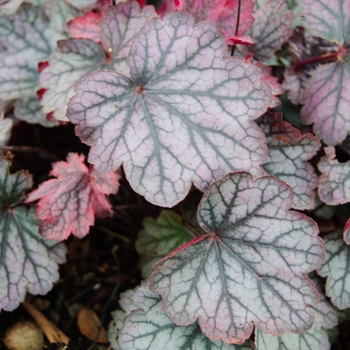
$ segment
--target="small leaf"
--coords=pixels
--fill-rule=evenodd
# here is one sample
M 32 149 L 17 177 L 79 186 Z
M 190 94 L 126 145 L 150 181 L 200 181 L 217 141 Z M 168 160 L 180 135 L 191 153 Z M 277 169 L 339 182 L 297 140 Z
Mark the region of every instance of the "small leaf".
M 326 64 L 318 67 L 311 73 L 311 77 L 307 82 L 306 87 L 304 92 L 305 96 L 304 102 L 305 104 L 301 111 L 302 122 L 306 124 L 310 124 L 314 123 L 313 132 L 328 145 L 335 145 L 343 141 L 350 131 L 350 119 L 348 115 L 350 108 L 350 100 L 349 96 L 350 84 L 350 64 L 340 62 Z
M 159 260 L 172 251 L 193 238 L 193 235 L 181 224 L 181 217 L 173 212 L 164 209 L 156 220 L 150 217 L 146 217 L 143 221 L 144 229 L 139 232 L 138 238 L 135 243 L 137 252 L 141 257 L 139 264 L 142 271 L 142 278 L 147 279 L 153 271 L 153 265 Z
M 311 134 L 301 135 L 300 131 L 282 119 L 282 115 L 277 113 L 268 112 L 256 122 L 266 135 L 269 152 L 268 160 L 264 163 L 263 167 L 266 172 L 275 176 L 292 187 L 294 196 L 293 203 L 293 208 L 302 210 L 315 208 L 315 191 L 318 181 L 317 176 L 312 165 L 307 162 L 316 154 L 321 145 L 317 137 Z
M 333 146 L 329 146 L 324 149 L 326 154 L 324 157 L 322 157 L 318 164 L 319 169 L 322 174 L 319 178 L 318 195 L 322 201 L 329 205 L 335 205 L 342 204 L 346 203 L 350 201 L 349 182 L 350 161 L 344 163 L 340 163 L 336 158 L 335 149 Z
M 324 259 L 324 244 L 317 235 L 318 229 L 315 222 L 299 212 L 289 211 L 292 200 L 291 190 L 287 185 L 271 176 L 262 177 L 255 181 L 247 172 L 237 172 L 228 175 L 211 185 L 207 193 L 202 199 L 197 216 L 200 225 L 208 234 L 195 239 L 174 251 L 155 265 L 155 270 L 150 278 L 150 289 L 163 296 L 163 308 L 174 323 L 178 325 L 190 325 L 198 319 L 201 330 L 212 340 L 220 339 L 228 343 L 241 343 L 250 336 L 254 325 L 261 331 L 279 336 L 287 331 L 295 333 L 303 332 L 312 326 L 314 314 L 310 306 L 318 302 L 318 296 L 314 286 L 304 274 L 317 268 Z
M 69 101 L 68 118 L 76 125 L 76 132 L 83 142 L 91 146 L 89 162 L 101 171 L 110 171 L 117 168 L 123 163 L 126 176 L 134 190 L 156 205 L 172 207 L 187 195 L 192 183 L 204 192 L 212 181 L 233 170 L 243 168 L 257 175 L 261 174 L 261 164 L 266 156 L 263 133 L 250 121 L 264 113 L 271 100 L 271 89 L 262 79 L 259 69 L 239 58 L 225 57 L 227 47 L 221 33 L 212 25 L 204 24 L 195 26 L 192 17 L 183 11 L 167 15 L 163 20 L 155 19 L 149 21 L 133 42 L 129 59 L 131 79 L 115 72 L 104 72 L 92 73 L 76 86 L 76 95 Z
M 282 44 L 285 43 L 292 34 L 291 27 L 293 20 L 293 11 L 281 11 L 280 9 L 285 0 L 268 0 L 263 7 L 257 10 L 254 14 L 255 21 L 248 33 L 257 41 L 255 43 L 247 48 L 252 52 L 255 59 L 262 61 L 266 60 L 274 54 L 277 50 L 281 48 Z
M 254 3 L 252 0 L 247 0 L 241 1 L 239 10 L 239 0 L 215 0 L 207 1 L 185 0 L 181 0 L 179 3 L 178 9 L 187 11 L 192 14 L 196 22 L 210 23 L 216 25 L 223 30 L 227 38 L 232 38 L 245 33 L 250 28 L 254 21 L 252 14 Z M 237 18 L 239 15 L 239 23 L 238 32 L 236 29 Z
M 36 215 L 38 219 L 42 220 L 39 229 L 41 235 L 60 241 L 67 239 L 71 233 L 80 238 L 84 237 L 89 231 L 90 226 L 94 224 L 95 214 L 98 218 L 112 214 L 111 206 L 105 195 L 117 192 L 119 187 L 119 174 L 112 172 L 102 174 L 93 169 L 88 169 L 84 163 L 84 156 L 73 153 L 69 153 L 67 157 L 67 162 L 62 161 L 54 163 L 50 174 L 58 178 L 46 181 L 39 186 L 39 188 L 30 193 L 27 198 L 27 202 L 38 200 Z
M 52 287 L 59 277 L 58 272 L 58 263 L 63 263 L 65 260 L 66 247 L 62 244 L 53 246 L 53 242 L 47 241 L 38 235 L 38 224 L 34 217 L 34 210 L 30 209 L 28 210 L 22 206 L 18 206 L 23 200 L 25 196 L 25 191 L 32 186 L 32 176 L 24 172 L 18 172 L 14 174 L 8 174 L 10 163 L 0 156 L 0 248 L 1 252 L 0 269 L 0 310 L 13 311 L 24 299 L 26 291 L 32 294 L 46 294 Z
M 350 41 L 350 4 L 349 0 L 301 0 L 301 4 L 303 8 L 302 14 L 305 22 L 305 26 L 312 35 L 320 37 L 332 42 L 335 42 L 341 45 Z
M 349 264 L 350 246 L 346 245 L 343 240 L 340 231 L 333 234 L 325 236 L 324 240 L 326 245 L 326 259 L 322 266 L 316 272 L 321 276 L 327 278 L 326 285 L 326 295 L 331 298 L 332 303 L 339 309 L 343 310 L 350 307 L 350 285 L 348 282 L 350 278 Z
M 133 297 L 135 304 L 139 309 L 131 312 L 124 320 L 124 327 L 120 330 L 118 342 L 122 350 L 146 349 L 153 350 L 157 349 L 188 350 L 204 349 L 211 350 L 252 350 L 256 348 L 249 341 L 242 345 L 230 345 L 226 344 L 221 341 L 210 342 L 201 331 L 197 323 L 193 325 L 185 327 L 180 327 L 175 325 L 162 310 L 161 298 L 149 290 L 147 283 L 143 283 L 136 291 Z

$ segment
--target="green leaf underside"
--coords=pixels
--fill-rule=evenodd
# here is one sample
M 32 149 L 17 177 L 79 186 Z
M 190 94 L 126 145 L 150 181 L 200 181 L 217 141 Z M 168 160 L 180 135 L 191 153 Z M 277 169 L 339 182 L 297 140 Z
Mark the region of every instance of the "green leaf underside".
M 183 244 L 191 240 L 194 236 L 181 224 L 181 217 L 172 211 L 163 210 L 156 220 L 150 217 L 146 217 L 143 221 L 144 229 L 139 232 L 138 238 L 135 243 L 137 252 L 141 257 L 139 264 L 141 268 L 143 278 L 147 279 L 153 271 L 153 265 L 159 260 Z
M 289 211 L 291 203 L 291 193 L 288 186 L 272 177 L 263 177 L 254 182 L 248 173 L 235 172 L 214 183 L 202 200 L 198 212 L 199 223 L 208 234 L 191 241 L 170 254 L 155 265 L 155 271 L 150 278 L 150 288 L 163 296 L 163 308 L 176 325 L 190 325 L 197 320 L 203 332 L 212 340 L 221 339 L 228 343 L 241 343 L 250 336 L 254 325 L 263 332 L 280 335 L 287 331 L 295 333 L 303 332 L 312 326 L 313 312 L 308 306 L 317 302 L 317 294 L 311 282 L 302 274 L 313 270 L 321 264 L 324 258 L 324 245 L 321 239 L 317 237 L 317 225 L 309 218 L 297 212 Z
M 260 165 L 266 155 L 261 132 L 251 121 L 263 113 L 271 101 L 271 92 L 257 68 L 237 58 L 223 58 L 227 50 L 224 38 L 213 26 L 204 24 L 194 26 L 193 19 L 186 13 L 177 12 L 169 15 L 162 20 L 156 19 L 150 21 L 136 38 L 131 49 L 129 59 L 131 79 L 114 72 L 102 72 L 90 74 L 76 88 L 77 95 L 70 100 L 67 117 L 77 126 L 76 131 L 82 141 L 91 146 L 89 161 L 101 171 L 115 169 L 123 163 L 126 175 L 134 190 L 143 195 L 153 204 L 170 207 L 182 200 L 187 194 L 192 182 L 204 192 L 211 181 L 233 170 L 245 168 L 255 175 L 262 174 Z

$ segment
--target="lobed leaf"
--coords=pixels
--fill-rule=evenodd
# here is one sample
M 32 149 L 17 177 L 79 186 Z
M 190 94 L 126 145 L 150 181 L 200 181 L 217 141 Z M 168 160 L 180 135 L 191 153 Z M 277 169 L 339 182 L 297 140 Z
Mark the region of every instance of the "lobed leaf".
M 155 265 L 155 270 L 150 278 L 150 287 L 153 292 L 163 295 L 163 308 L 174 323 L 178 325 L 189 325 L 198 320 L 201 329 L 210 340 L 222 339 L 225 343 L 241 343 L 250 336 L 254 325 L 263 332 L 279 336 L 287 331 L 295 333 L 303 332 L 312 326 L 314 314 L 310 306 L 318 302 L 318 296 L 313 284 L 302 274 L 313 270 L 321 264 L 324 258 L 324 244 L 317 235 L 318 229 L 314 221 L 299 212 L 289 211 L 292 201 L 291 190 L 287 185 L 271 176 L 262 177 L 254 181 L 250 174 L 245 172 L 237 172 L 228 175 L 211 185 L 207 193 L 202 199 L 197 215 L 199 223 L 207 234 L 195 239 L 174 251 Z
M 266 156 L 263 135 L 258 127 L 250 121 L 264 113 L 271 100 L 270 88 L 262 79 L 259 69 L 239 58 L 223 57 L 228 50 L 221 34 L 215 27 L 205 24 L 195 26 L 192 17 L 184 12 L 177 12 L 160 19 L 151 20 L 135 39 L 131 48 L 129 60 L 131 79 L 115 72 L 100 72 L 91 74 L 76 86 L 76 95 L 69 101 L 68 118 L 76 125 L 76 131 L 83 142 L 91 146 L 89 160 L 99 171 L 110 171 L 117 168 L 123 163 L 126 176 L 135 191 L 145 196 L 148 201 L 157 205 L 170 207 L 182 200 L 187 194 L 192 183 L 201 190 L 206 190 L 210 182 L 235 169 L 246 169 L 257 175 L 261 174 L 260 165 Z
M 306 124 L 310 124 L 314 123 L 313 129 L 315 134 L 328 145 L 336 145 L 346 138 L 350 130 L 350 120 L 348 116 L 348 112 L 350 108 L 350 99 L 349 95 L 350 85 L 350 64 L 340 62 L 326 64 L 318 67 L 311 73 L 311 77 L 308 81 L 304 92 L 305 96 L 304 102 L 305 104 L 301 112 L 302 122 Z
M 60 241 L 67 239 L 71 233 L 80 238 L 84 237 L 89 231 L 90 226 L 94 224 L 94 219 L 95 215 L 101 217 L 112 214 L 111 205 L 104 195 L 117 192 L 119 187 L 119 174 L 112 172 L 102 174 L 93 169 L 88 169 L 84 163 L 84 156 L 73 153 L 69 153 L 67 157 L 67 162 L 62 161 L 54 163 L 50 174 L 58 178 L 52 179 L 44 182 L 35 190 L 28 195 L 26 202 L 31 202 L 39 199 L 37 206 L 36 216 L 41 222 L 39 228 L 39 233 L 45 237 Z
M 153 265 L 159 260 L 183 244 L 191 240 L 194 236 L 181 224 L 181 217 L 172 211 L 163 210 L 155 221 L 152 217 L 146 217 L 143 221 L 144 230 L 139 231 L 138 238 L 135 243 L 136 249 L 138 253 L 141 257 L 139 263 L 140 269 L 141 267 L 142 278 L 147 279 L 153 271 Z
M 18 172 L 14 174 L 9 174 L 10 163 L 3 158 L 0 158 L 0 247 L 1 251 L 0 270 L 0 277 L 1 281 L 0 290 L 0 310 L 13 311 L 24 299 L 26 291 L 32 294 L 46 294 L 52 287 L 53 283 L 57 281 L 59 277 L 58 272 L 58 263 L 65 262 L 66 247 L 62 244 L 54 246 L 54 242 L 43 239 L 38 233 L 38 224 L 34 217 L 34 210 L 19 206 L 25 196 L 25 191 L 32 186 L 32 176 L 24 172 Z
M 133 349 L 160 349 L 165 348 L 175 350 L 193 350 L 197 349 L 220 350 L 251 350 L 255 349 L 254 345 L 249 341 L 242 345 L 229 345 L 219 341 L 211 342 L 201 331 L 198 324 L 185 327 L 180 327 L 175 325 L 162 310 L 161 297 L 151 292 L 145 281 L 135 292 L 133 297 L 135 304 L 139 309 L 131 312 L 124 320 L 124 327 L 120 330 L 118 342 L 122 350 Z
M 333 234 L 325 236 L 324 240 L 326 245 L 326 259 L 322 266 L 316 272 L 321 276 L 327 278 L 326 285 L 326 295 L 331 298 L 331 302 L 339 309 L 343 310 L 350 307 L 350 282 L 349 284 L 350 276 L 349 265 L 350 247 L 344 243 L 340 231 Z
M 116 69 L 126 73 L 126 59 L 128 54 L 134 37 L 145 23 L 150 19 L 156 15 L 153 7 L 148 6 L 141 10 L 139 4 L 135 1 L 130 1 L 118 4 L 116 7 L 110 7 L 105 11 L 104 16 L 100 23 L 101 29 L 98 34 L 103 45 L 104 49 L 98 44 L 90 40 L 85 39 L 74 39 L 58 42 L 57 47 L 49 59 L 49 66 L 40 74 L 40 84 L 41 88 L 47 89 L 42 100 L 43 112 L 48 113 L 53 112 L 54 117 L 58 120 L 68 121 L 66 114 L 68 101 L 74 94 L 74 86 L 80 81 L 89 73 L 99 70 L 110 69 Z M 111 57 L 109 63 L 106 57 L 106 52 Z
M 340 163 L 336 158 L 335 149 L 333 146 L 329 146 L 324 149 L 326 154 L 318 163 L 318 167 L 322 175 L 319 178 L 318 195 L 322 201 L 329 205 L 336 205 L 346 203 L 350 201 L 349 184 L 349 179 L 348 175 L 350 170 L 350 161 L 344 163 Z
M 320 37 L 332 42 L 335 42 L 341 45 L 350 41 L 350 0 L 302 0 L 301 4 L 303 8 L 302 14 L 305 18 L 305 27 L 309 30 L 312 35 Z
M 275 176 L 292 187 L 294 196 L 292 207 L 299 210 L 312 209 L 315 207 L 315 192 L 318 182 L 318 178 L 312 165 L 308 162 L 317 152 L 321 146 L 320 142 L 317 137 L 311 134 L 301 135 L 300 131 L 282 119 L 282 114 L 269 112 L 258 119 L 257 124 L 265 134 L 269 151 L 269 156 L 263 167 L 266 172 Z
M 285 0 L 268 0 L 265 4 L 254 13 L 255 21 L 248 33 L 257 41 L 252 45 L 247 48 L 252 52 L 255 59 L 262 61 L 266 60 L 274 54 L 278 50 L 281 48 L 282 44 L 286 42 L 292 34 L 291 27 L 293 20 L 293 12 L 288 10 L 286 11 L 281 11 L 281 7 Z
M 239 0 L 217 0 L 207 1 L 185 0 L 180 0 L 177 9 L 180 10 L 185 10 L 192 14 L 196 22 L 201 22 L 214 24 L 224 31 L 226 37 L 230 39 L 243 34 L 251 27 L 254 21 L 252 14 L 254 3 L 252 0 L 247 0 L 240 3 Z M 238 29 L 236 28 L 238 20 L 239 21 Z

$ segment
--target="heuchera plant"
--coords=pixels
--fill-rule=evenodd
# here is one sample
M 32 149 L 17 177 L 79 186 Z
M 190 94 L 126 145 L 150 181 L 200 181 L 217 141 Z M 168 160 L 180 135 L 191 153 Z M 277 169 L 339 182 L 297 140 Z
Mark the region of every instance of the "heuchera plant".
M 350 202 L 348 136 L 350 129 L 350 0 L 255 0 L 164 0 L 157 8 L 142 1 L 80 0 L 40 0 L 0 1 L 0 145 L 3 152 L 0 161 L 0 309 L 12 311 L 23 301 L 26 293 L 46 294 L 58 279 L 58 264 L 65 262 L 65 240 L 72 234 L 80 238 L 86 236 L 96 217 L 112 216 L 113 208 L 106 196 L 118 193 L 120 176 L 125 176 L 133 190 L 155 206 L 180 210 L 162 210 L 158 218 L 145 218 L 136 246 L 144 281 L 134 290 L 121 294 L 120 306 L 109 329 L 109 338 L 113 349 L 308 349 L 331 349 L 326 330 L 336 327 L 339 310 L 350 308 L 349 260 L 350 218 L 341 215 L 329 234 L 322 235 L 322 210 Z M 74 123 L 77 137 L 90 148 L 86 164 L 84 155 L 71 152 L 63 159 L 52 164 L 51 179 L 42 182 L 35 190 L 30 175 L 24 170 L 11 173 L 8 141 L 13 127 L 20 120 L 53 128 L 62 123 Z M 297 105 L 293 119 L 290 101 Z M 199 191 L 203 194 L 200 200 L 191 194 Z M 336 154 L 341 150 L 343 157 L 339 162 Z

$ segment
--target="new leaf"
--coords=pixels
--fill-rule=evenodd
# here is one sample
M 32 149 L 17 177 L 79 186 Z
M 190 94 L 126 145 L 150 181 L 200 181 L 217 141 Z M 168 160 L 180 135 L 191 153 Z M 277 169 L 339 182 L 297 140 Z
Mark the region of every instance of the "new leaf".
M 38 200 L 36 215 L 38 219 L 42 220 L 39 229 L 39 233 L 45 237 L 60 241 L 67 239 L 71 233 L 80 238 L 84 237 L 89 231 L 90 226 L 94 224 L 95 215 L 99 217 L 110 215 L 112 212 L 111 206 L 105 195 L 117 192 L 119 187 L 119 174 L 112 172 L 102 174 L 93 169 L 88 169 L 84 163 L 84 156 L 71 153 L 67 157 L 67 162 L 62 161 L 54 163 L 50 174 L 58 178 L 46 181 L 40 185 L 38 189 L 33 191 L 28 195 L 27 202 Z

